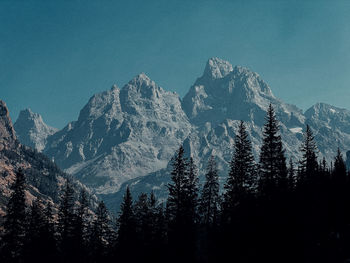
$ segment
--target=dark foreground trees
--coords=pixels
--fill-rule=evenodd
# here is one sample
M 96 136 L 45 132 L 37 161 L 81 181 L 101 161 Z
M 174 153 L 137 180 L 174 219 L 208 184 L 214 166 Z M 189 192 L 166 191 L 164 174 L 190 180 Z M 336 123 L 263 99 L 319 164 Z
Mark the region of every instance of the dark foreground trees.
M 2 257 L 5 262 L 20 262 L 24 260 L 24 247 L 26 235 L 26 227 L 27 219 L 25 199 L 25 178 L 22 170 L 19 170 L 16 175 L 16 179 L 11 188 L 13 191 L 9 200 L 7 207 L 7 213 L 5 218 L 4 227 L 4 234 L 2 238 L 2 247 L 1 252 Z
M 242 121 L 238 127 L 230 169 L 221 192 L 215 156 L 209 156 L 205 171 L 199 172 L 193 159 L 187 157 L 182 146 L 174 155 L 168 188 L 168 198 L 165 203 L 158 201 L 153 193 L 133 196 L 128 186 L 116 220 L 109 212 L 101 201 L 96 208 L 91 208 L 84 192 L 77 195 L 68 179 L 62 190 L 61 204 L 56 208 L 38 198 L 28 207 L 25 202 L 25 175 L 20 170 L 12 187 L 13 191 L 9 200 L 1 238 L 1 262 L 171 262 L 321 262 L 338 263 L 350 261 L 350 179 L 341 151 L 334 157 L 333 166 L 318 160 L 318 153 L 312 130 L 307 125 L 303 143 L 300 148 L 300 160 L 289 160 L 288 168 L 277 121 L 273 107 L 269 106 L 263 133 L 263 139 L 258 164 L 254 159 L 248 130 Z M 204 174 L 202 185 L 199 185 L 198 174 Z

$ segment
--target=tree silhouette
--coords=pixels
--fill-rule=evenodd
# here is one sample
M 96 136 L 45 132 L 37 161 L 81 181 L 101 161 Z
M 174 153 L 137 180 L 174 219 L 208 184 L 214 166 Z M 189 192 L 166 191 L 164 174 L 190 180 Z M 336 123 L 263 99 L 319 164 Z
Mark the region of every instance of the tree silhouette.
M 16 178 L 14 182 L 11 187 L 12 192 L 9 201 L 7 205 L 7 213 L 5 217 L 4 227 L 5 231 L 3 238 L 2 257 L 3 255 L 4 262 L 19 262 L 23 261 L 24 248 L 26 229 L 27 216 L 26 215 L 25 192 L 26 186 L 25 177 L 23 172 L 20 168 L 16 174 Z

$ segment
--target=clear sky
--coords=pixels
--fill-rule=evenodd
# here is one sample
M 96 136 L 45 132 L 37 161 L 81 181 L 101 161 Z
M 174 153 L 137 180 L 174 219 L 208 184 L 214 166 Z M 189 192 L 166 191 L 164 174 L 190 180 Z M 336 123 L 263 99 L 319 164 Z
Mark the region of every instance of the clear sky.
M 168 0 L 144 1 L 86 1 L 8 1 L 0 0 L 0 96 L 9 106 L 12 118 L 16 119 L 20 110 L 28 107 L 41 114 L 48 124 L 61 128 L 68 122 L 77 118 L 80 110 L 94 93 L 109 89 L 115 83 L 121 87 L 140 72 L 144 72 L 164 89 L 175 91 L 183 97 L 189 88 L 202 73 L 207 59 L 214 56 L 228 60 L 234 65 L 246 66 L 259 73 L 270 86 L 276 96 L 305 110 L 316 102 L 324 102 L 350 109 L 350 1 L 293 0 L 268 1 L 264 0 L 250 1 L 174 1 Z

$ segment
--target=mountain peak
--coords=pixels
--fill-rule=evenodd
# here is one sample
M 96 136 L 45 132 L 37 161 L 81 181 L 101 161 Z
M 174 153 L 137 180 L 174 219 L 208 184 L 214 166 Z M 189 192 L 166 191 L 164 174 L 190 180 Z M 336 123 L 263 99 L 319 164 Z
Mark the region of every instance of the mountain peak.
M 20 111 L 18 119 L 32 119 L 30 120 L 38 119 L 42 121 L 42 118 L 40 114 L 36 113 L 33 112 L 30 108 L 26 108 L 26 109 Z
M 21 143 L 36 149 L 40 152 L 44 149 L 45 142 L 47 137 L 51 135 L 57 131 L 57 129 L 49 126 L 44 122 L 41 115 L 37 113 L 32 112 L 28 107 L 27 109 L 21 110 L 17 119 L 14 125 L 18 138 L 21 142 Z
M 142 72 L 133 78 L 129 83 L 130 84 L 134 86 L 156 86 L 155 82 L 150 79 L 146 74 Z
M 207 62 L 204 72 L 203 76 L 208 76 L 211 78 L 215 79 L 222 78 L 229 74 L 233 69 L 232 65 L 229 62 L 216 57 L 211 57 Z

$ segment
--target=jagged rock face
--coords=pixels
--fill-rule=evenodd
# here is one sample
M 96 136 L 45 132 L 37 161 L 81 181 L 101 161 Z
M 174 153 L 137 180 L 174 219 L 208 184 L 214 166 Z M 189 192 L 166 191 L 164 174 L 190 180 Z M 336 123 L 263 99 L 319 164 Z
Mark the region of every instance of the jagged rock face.
M 157 85 L 144 74 L 140 74 L 121 89 L 115 86 L 110 90 L 93 96 L 81 111 L 78 120 L 69 125 L 49 138 L 45 151 L 48 155 L 53 157 L 60 166 L 76 176 L 84 183 L 95 188 L 98 193 L 112 192 L 117 190 L 123 181 L 153 172 L 165 167 L 172 155 L 189 133 L 191 127 L 186 115 L 182 110 L 180 99 L 176 93 L 166 91 Z
M 41 115 L 34 113 L 29 109 L 25 109 L 20 112 L 19 116 L 14 125 L 15 131 L 16 129 L 16 134 L 21 143 L 28 146 L 33 148 L 40 152 L 45 148 L 46 142 L 47 137 L 55 133 L 58 129 L 48 126 L 42 119 Z
M 5 102 L 1 100 L 0 101 L 0 150 L 7 147 L 12 147 L 15 145 L 16 141 L 16 136 L 15 131 L 12 124 L 11 118 L 10 118 L 8 109 Z
M 60 193 L 62 185 L 65 183 L 67 177 L 53 162 L 43 155 L 33 150 L 29 147 L 21 145 L 17 141 L 8 110 L 5 103 L 0 100 L 0 142 L 4 143 L 5 147 L 0 148 L 0 216 L 0 222 L 6 212 L 5 207 L 12 190 L 9 188 L 14 181 L 16 172 L 21 168 L 25 174 L 27 187 L 26 194 L 26 200 L 29 205 L 35 199 L 39 197 L 46 203 L 49 202 L 53 204 L 54 208 L 58 206 Z M 82 184 L 74 180 L 72 181 L 77 194 L 83 188 L 87 190 Z M 91 207 L 96 206 L 97 201 L 96 196 L 90 195 L 91 199 Z
M 275 98 L 269 86 L 262 80 L 258 74 L 240 66 L 233 67 L 229 62 L 216 58 L 208 59 L 203 75 L 197 79 L 195 83 L 183 99 L 183 107 L 192 123 L 198 125 L 202 125 L 208 122 L 215 124 L 222 122 L 226 119 L 241 120 L 253 122 L 259 126 L 263 125 L 265 113 L 270 103 L 275 107 L 276 113 L 280 120 L 290 127 L 295 126 L 300 126 L 303 122 L 302 111 L 295 106 L 286 104 Z

